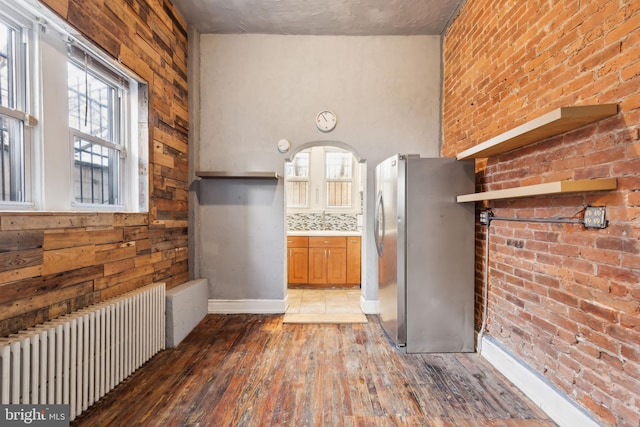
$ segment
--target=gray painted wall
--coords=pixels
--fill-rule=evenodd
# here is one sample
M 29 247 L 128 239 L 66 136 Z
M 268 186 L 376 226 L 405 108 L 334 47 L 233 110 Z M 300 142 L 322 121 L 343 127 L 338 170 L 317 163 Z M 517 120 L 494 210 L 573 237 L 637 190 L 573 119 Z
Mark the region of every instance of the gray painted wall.
M 395 153 L 412 153 L 435 157 L 439 155 L 440 117 L 440 36 L 389 36 L 359 37 L 334 36 L 224 35 L 203 34 L 192 39 L 190 55 L 198 55 L 200 66 L 197 72 L 192 71 L 192 113 L 197 116 L 191 170 L 270 171 L 284 172 L 284 160 L 291 155 L 277 152 L 276 142 L 284 137 L 290 141 L 294 150 L 311 141 L 326 140 L 349 144 L 367 163 L 363 293 L 366 301 L 377 302 L 377 256 L 372 238 L 375 164 Z M 286 293 L 285 274 L 285 231 L 284 183 L 282 179 L 276 182 L 213 180 L 194 182 L 193 189 L 198 198 L 192 215 L 193 276 L 208 278 L 210 299 L 283 299 Z M 325 134 L 315 129 L 315 115 L 322 109 L 334 110 L 339 123 L 333 132 Z

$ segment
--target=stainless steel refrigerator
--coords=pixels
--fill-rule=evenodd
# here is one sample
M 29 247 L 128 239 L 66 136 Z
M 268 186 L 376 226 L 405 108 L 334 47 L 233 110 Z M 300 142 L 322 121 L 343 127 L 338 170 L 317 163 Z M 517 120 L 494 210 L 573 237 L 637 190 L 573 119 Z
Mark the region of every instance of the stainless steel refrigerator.
M 374 228 L 378 259 L 380 316 L 384 329 L 397 346 L 407 353 L 448 352 L 474 352 L 474 258 L 475 233 L 474 203 L 456 203 L 456 195 L 475 192 L 475 175 L 473 161 L 459 161 L 449 158 L 421 158 L 416 155 L 395 155 L 376 166 L 376 198 Z

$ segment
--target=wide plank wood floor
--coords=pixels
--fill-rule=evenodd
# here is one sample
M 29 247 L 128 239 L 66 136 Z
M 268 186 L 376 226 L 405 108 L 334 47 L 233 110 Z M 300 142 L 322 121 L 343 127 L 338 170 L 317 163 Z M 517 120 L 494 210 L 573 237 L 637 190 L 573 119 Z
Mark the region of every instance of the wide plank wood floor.
M 282 324 L 283 315 L 208 315 L 178 347 L 161 352 L 71 424 L 79 426 L 406 426 L 553 426 L 551 421 L 477 354 L 403 354 L 393 347 L 382 330 L 377 316 L 367 316 L 369 323 L 336 325 Z

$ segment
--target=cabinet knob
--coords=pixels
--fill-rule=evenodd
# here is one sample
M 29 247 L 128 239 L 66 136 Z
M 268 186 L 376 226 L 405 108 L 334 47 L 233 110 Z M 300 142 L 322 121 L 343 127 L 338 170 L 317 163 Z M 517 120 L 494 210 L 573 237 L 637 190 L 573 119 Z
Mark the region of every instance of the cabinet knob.
M 324 241 L 325 244 L 329 244 L 331 242 L 329 241 Z

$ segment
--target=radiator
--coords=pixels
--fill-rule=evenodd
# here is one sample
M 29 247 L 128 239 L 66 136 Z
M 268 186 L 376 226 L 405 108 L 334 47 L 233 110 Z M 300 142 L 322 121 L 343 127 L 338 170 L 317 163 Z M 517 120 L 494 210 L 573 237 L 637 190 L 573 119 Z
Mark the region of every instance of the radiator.
M 20 332 L 0 340 L 0 404 L 69 404 L 71 420 L 76 417 L 126 378 L 155 354 L 165 348 L 165 283 L 147 286 Z

